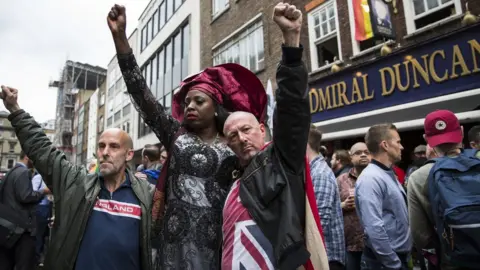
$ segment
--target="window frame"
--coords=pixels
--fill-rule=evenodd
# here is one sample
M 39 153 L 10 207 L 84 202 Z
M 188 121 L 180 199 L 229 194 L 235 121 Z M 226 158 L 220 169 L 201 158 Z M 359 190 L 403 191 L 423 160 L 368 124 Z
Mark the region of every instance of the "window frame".
M 228 9 L 230 5 L 229 0 L 212 0 L 212 8 L 211 17 L 214 18 L 218 16 L 224 12 L 224 11 Z M 216 2 L 220 2 L 218 1 L 224 1 L 225 3 L 225 5 L 223 7 L 217 6 Z
M 407 34 L 412 34 L 426 28 L 432 27 L 432 25 L 439 23 L 445 20 L 448 20 L 453 17 L 463 14 L 462 5 L 461 0 L 452 0 L 447 4 L 441 4 L 437 7 L 429 10 L 426 4 L 426 0 L 422 0 L 424 1 L 426 11 L 420 15 L 415 15 L 415 11 L 414 7 L 413 0 L 403 0 L 403 4 L 405 12 L 413 15 L 413 19 L 406 16 L 405 21 L 407 30 Z M 425 26 L 417 29 L 415 25 L 415 21 L 435 12 L 443 8 L 452 4 L 455 8 L 456 13 L 449 16 L 445 18 Z M 436 1 L 442 1 L 438 0 Z
M 329 0 L 331 1 L 326 1 L 308 12 L 307 16 L 308 24 L 308 31 L 310 51 L 311 68 L 312 72 L 313 72 L 325 69 L 335 64 L 343 62 L 342 48 L 341 43 L 341 36 L 339 32 L 338 8 L 337 4 L 337 0 Z M 314 20 L 314 14 L 320 13 L 323 9 L 328 9 L 331 4 L 333 7 L 335 19 L 335 30 L 320 38 L 316 38 Z M 318 58 L 317 45 L 321 44 L 333 38 L 336 37 L 337 41 L 338 53 L 338 58 L 337 60 L 326 65 L 319 65 Z M 321 20 L 319 26 L 321 28 Z M 328 17 L 327 22 L 328 24 Z
M 384 45 L 390 45 L 395 43 L 395 41 L 391 40 L 391 39 L 379 44 L 377 44 L 371 47 L 364 50 L 360 50 L 360 44 L 355 38 L 355 17 L 353 8 L 352 1 L 347 1 L 348 6 L 349 18 L 350 29 L 351 35 L 350 34 L 352 46 L 352 55 L 349 60 L 352 60 L 370 53 L 380 48 Z M 407 1 L 408 0 L 404 0 L 403 2 Z
M 214 66 L 226 63 L 230 63 L 229 59 L 235 60 L 231 54 L 235 47 L 238 47 L 238 63 L 255 73 L 262 72 L 265 68 L 265 38 L 263 18 L 262 16 L 250 23 L 241 27 L 240 31 L 226 41 L 219 45 L 215 45 L 212 50 L 212 61 Z M 256 58 L 255 69 L 250 69 L 250 52 L 251 42 L 253 38 L 255 58 Z M 259 54 L 260 50 L 256 41 L 260 36 L 262 37 L 263 54 L 263 58 L 259 58 Z M 241 64 L 242 60 L 247 62 L 248 66 Z M 244 50 L 248 54 L 241 55 Z M 257 34 L 261 32 L 261 34 Z

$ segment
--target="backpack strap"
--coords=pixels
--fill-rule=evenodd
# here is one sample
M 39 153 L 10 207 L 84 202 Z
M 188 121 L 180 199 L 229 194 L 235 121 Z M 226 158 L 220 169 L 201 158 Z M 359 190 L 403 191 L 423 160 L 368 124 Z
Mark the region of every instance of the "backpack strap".
M 462 149 L 462 155 L 463 153 L 466 157 L 471 158 L 477 158 L 477 152 L 480 150 L 474 149 Z

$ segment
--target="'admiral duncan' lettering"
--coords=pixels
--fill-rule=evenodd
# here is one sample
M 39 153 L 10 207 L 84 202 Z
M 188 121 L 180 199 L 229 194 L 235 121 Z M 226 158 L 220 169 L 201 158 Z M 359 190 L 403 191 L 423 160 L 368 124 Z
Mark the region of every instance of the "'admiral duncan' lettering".
M 353 76 L 346 71 L 331 75 L 312 84 L 309 92 L 310 108 L 312 119 L 315 122 L 390 106 L 465 90 L 474 89 L 473 84 L 480 84 L 477 77 L 472 75 L 479 73 L 480 39 L 479 31 L 474 29 L 474 31 L 467 31 L 459 37 L 451 36 L 444 40 L 436 41 L 399 54 L 385 57 L 354 72 Z

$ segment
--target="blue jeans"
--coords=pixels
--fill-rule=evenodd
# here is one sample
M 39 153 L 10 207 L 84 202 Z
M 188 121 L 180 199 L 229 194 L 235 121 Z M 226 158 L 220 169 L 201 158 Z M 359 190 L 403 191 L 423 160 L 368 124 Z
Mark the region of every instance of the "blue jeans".
M 51 214 L 51 206 L 49 205 L 37 205 L 36 210 L 36 225 L 37 223 L 36 232 L 36 253 L 37 259 L 40 259 L 42 254 L 44 250 L 46 233 L 48 232 L 48 223 L 49 223 L 48 219 L 50 218 Z

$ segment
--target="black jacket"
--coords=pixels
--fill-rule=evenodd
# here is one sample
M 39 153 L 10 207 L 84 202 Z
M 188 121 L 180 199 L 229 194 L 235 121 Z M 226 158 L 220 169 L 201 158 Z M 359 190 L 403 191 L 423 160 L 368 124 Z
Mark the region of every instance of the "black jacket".
M 305 191 L 304 187 L 305 175 L 305 157 L 311 119 L 309 105 L 307 85 L 308 74 L 302 60 L 303 48 L 291 48 L 283 47 L 283 56 L 277 70 L 277 76 L 276 107 L 273 120 L 273 142 L 261 152 L 255 156 L 244 172 L 240 184 L 240 195 L 241 201 L 274 248 L 276 262 L 279 269 L 295 269 L 306 263 L 311 254 L 307 251 L 304 237 L 305 215 Z
M 29 228 L 25 228 L 30 231 L 32 235 L 35 235 L 35 216 L 33 212 L 37 203 L 43 198 L 44 194 L 33 190 L 31 179 L 32 179 L 31 171 L 26 167 L 18 164 L 7 174 L 2 192 L 3 194 L 3 204 L 8 206 L 17 212 L 18 216 L 29 224 Z

